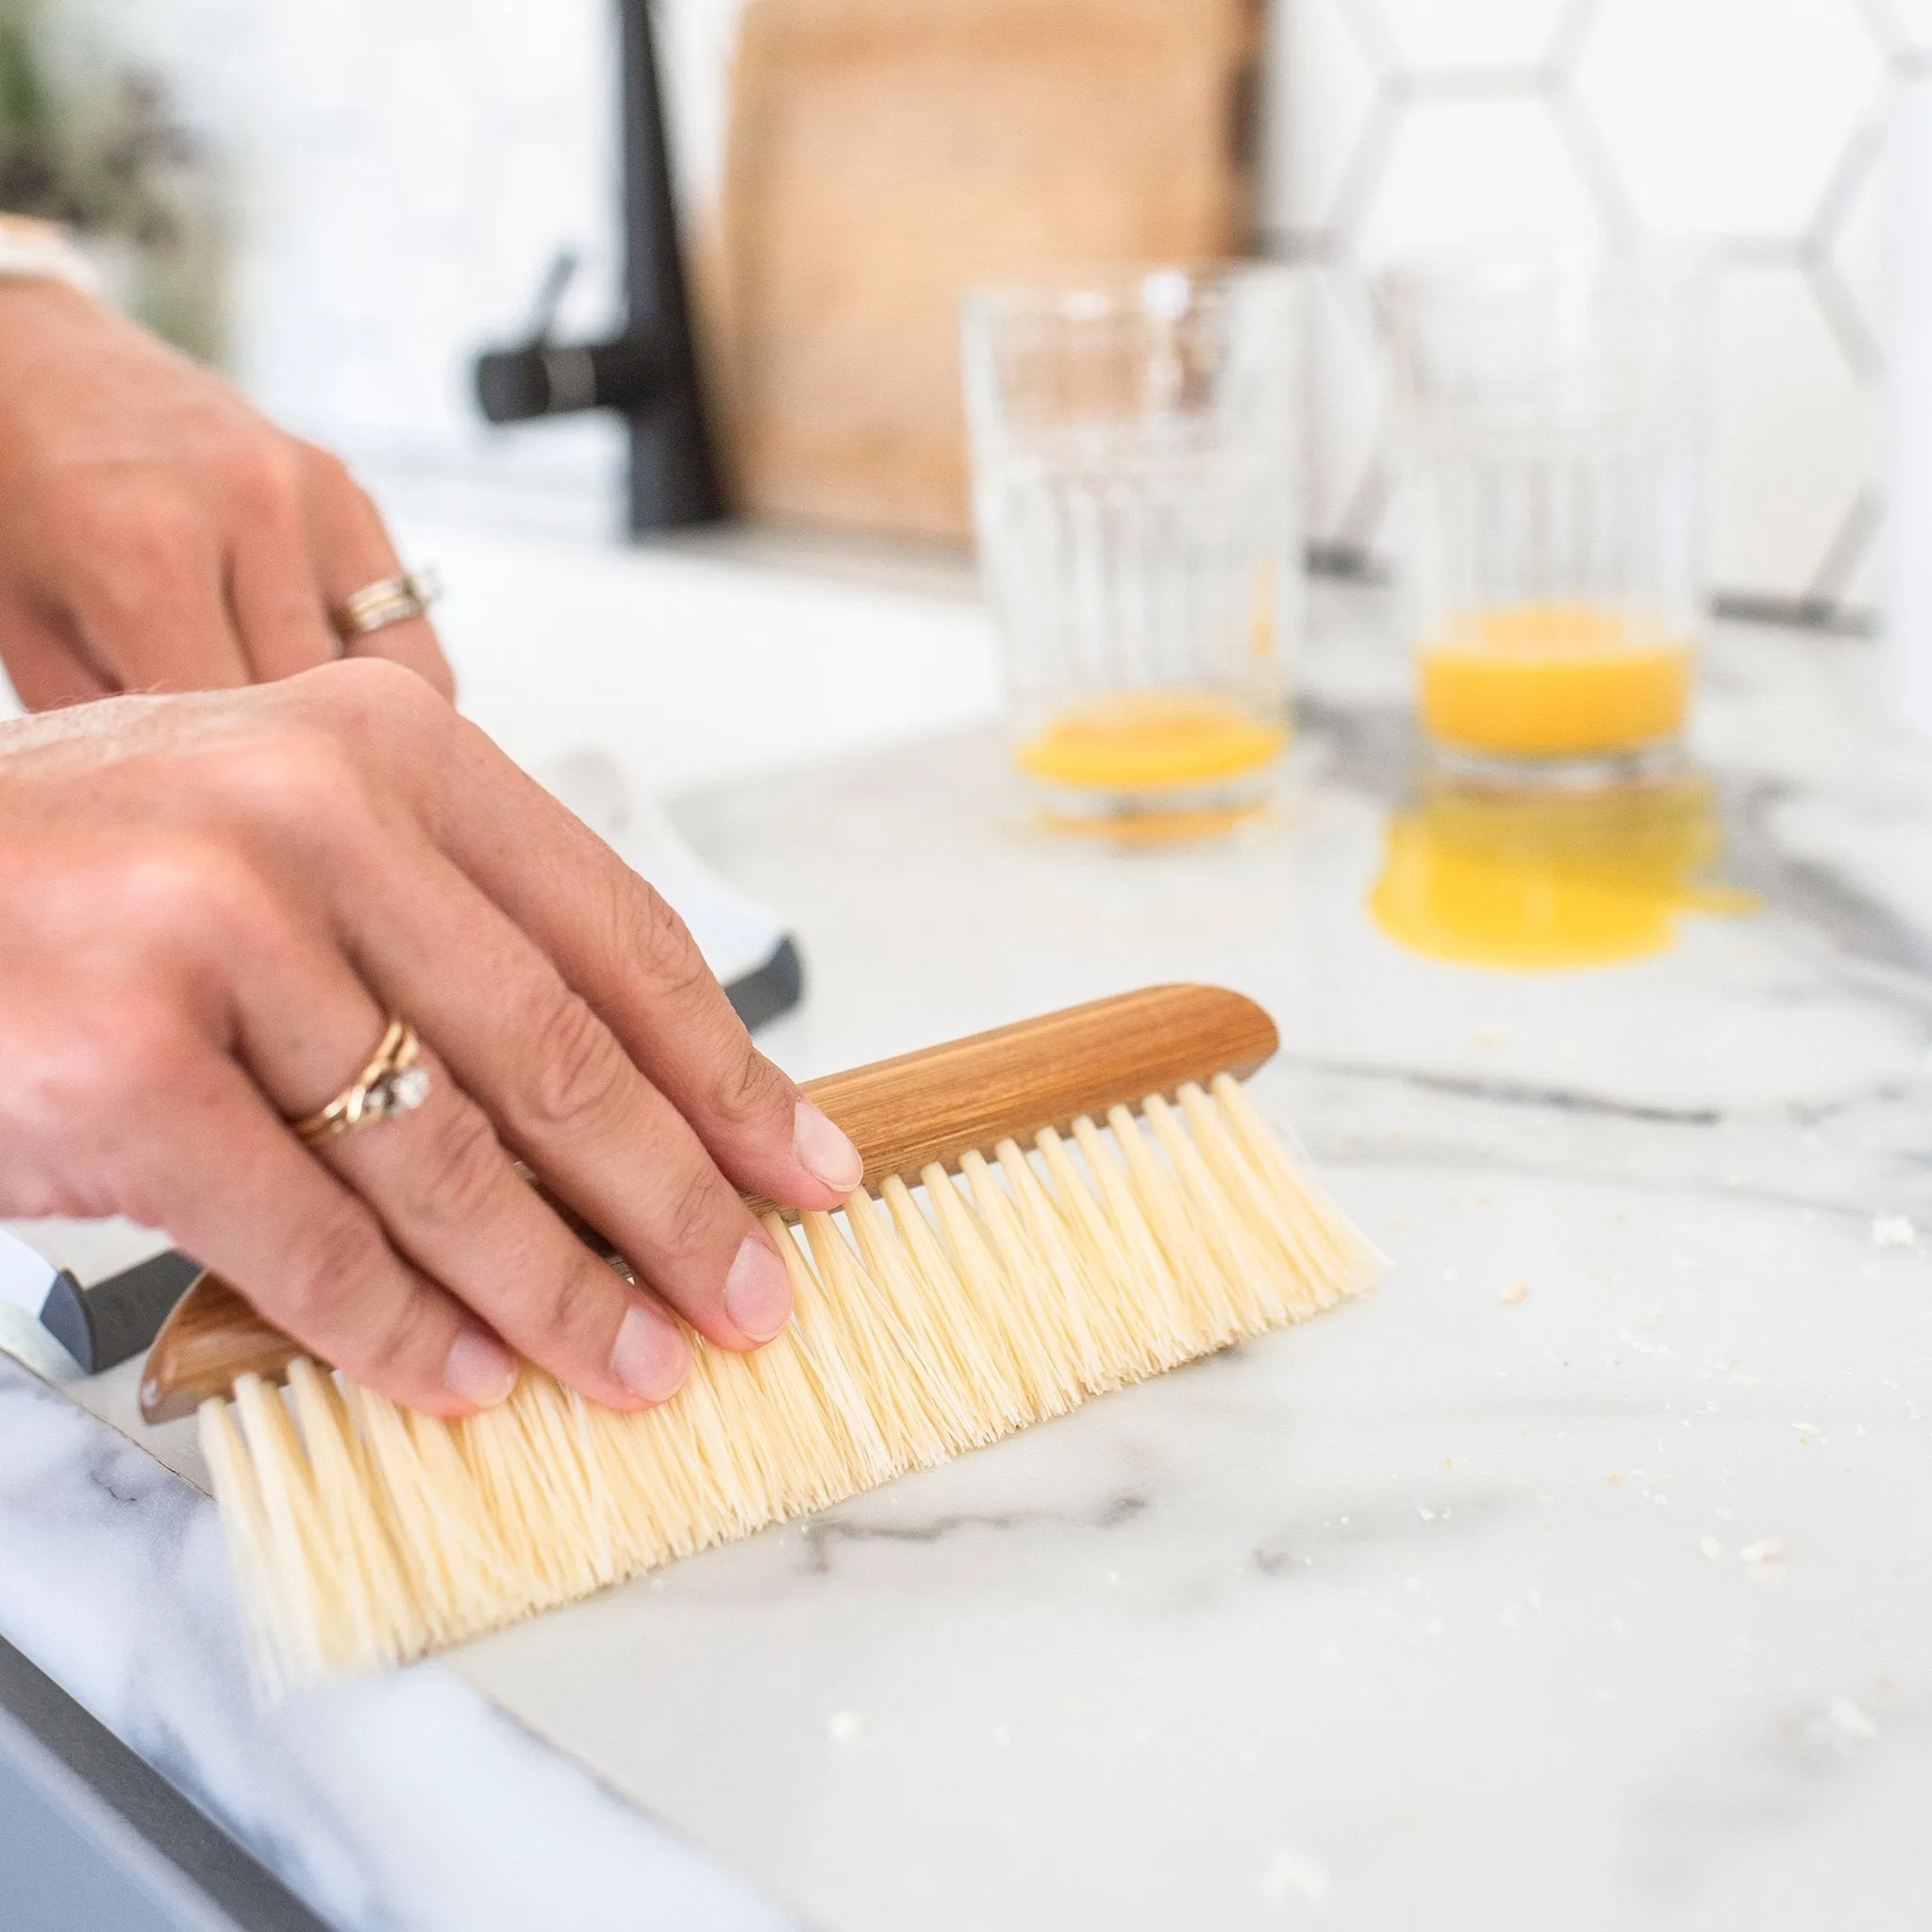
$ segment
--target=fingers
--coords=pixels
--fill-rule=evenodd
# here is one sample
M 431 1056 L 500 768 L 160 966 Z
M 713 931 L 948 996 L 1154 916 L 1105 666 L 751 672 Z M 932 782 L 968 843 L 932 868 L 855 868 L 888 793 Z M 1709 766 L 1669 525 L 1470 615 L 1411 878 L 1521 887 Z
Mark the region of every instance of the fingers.
M 402 566 L 375 507 L 337 458 L 312 446 L 301 445 L 308 537 L 327 609 L 339 611 L 357 591 L 401 572 Z M 454 678 L 432 625 L 425 616 L 393 623 L 347 643 L 345 655 L 377 657 L 408 665 L 445 697 L 454 696 Z
M 391 830 L 391 869 L 381 879 L 358 867 L 355 897 L 341 908 L 361 970 L 382 993 L 435 1039 L 462 1087 L 476 1097 L 508 1141 L 562 1200 L 612 1241 L 639 1276 L 707 1337 L 723 1346 L 746 1349 L 774 1337 L 790 1315 L 791 1294 L 783 1261 L 678 1107 L 642 1075 L 610 1030 L 526 936 L 433 848 L 398 853 Z
M 393 1242 L 418 1268 L 446 1285 L 514 1348 L 591 1399 L 610 1407 L 632 1408 L 665 1400 L 682 1385 L 690 1367 L 690 1348 L 674 1319 L 585 1246 L 514 1171 L 487 1117 L 433 1055 L 424 1056 L 430 1076 L 429 1095 L 418 1109 L 325 1143 L 320 1156 L 375 1208 Z
M 850 1143 L 754 1045 L 683 924 L 663 900 L 598 838 L 509 761 L 481 731 L 444 708 L 411 708 L 408 683 L 375 675 L 324 675 L 308 693 L 336 715 L 337 728 L 383 761 L 375 777 L 415 804 L 420 823 L 451 860 L 525 933 L 608 1027 L 629 1058 L 685 1118 L 732 1183 L 796 1208 L 838 1207 L 860 1177 L 861 1161 Z
M 576 866 L 499 884 L 517 918 L 557 960 L 563 974 L 604 1017 L 630 1057 L 692 1127 L 723 1169 L 739 1186 L 796 1207 L 837 1207 L 859 1181 L 862 1164 L 851 1143 L 754 1044 L 680 917 L 649 884 L 587 834 L 575 839 Z
M 341 646 L 329 619 L 329 607 L 311 551 L 306 507 L 307 469 L 302 444 L 280 439 L 252 445 L 229 463 L 228 504 L 234 530 L 227 591 L 255 678 L 265 681 L 285 677 L 339 658 Z
M 109 695 L 113 688 L 90 666 L 58 629 L 22 608 L 0 613 L 0 660 L 23 707 L 39 712 Z
M 162 475 L 147 464 L 112 475 L 94 473 L 48 508 L 58 565 L 50 584 L 75 633 L 76 657 L 93 659 L 105 684 L 134 691 L 224 688 L 287 677 L 343 655 L 333 616 L 354 591 L 400 569 L 374 507 L 335 458 L 253 418 L 194 461 L 181 460 Z M 426 620 L 394 625 L 356 642 L 356 651 L 408 664 L 446 698 L 454 691 L 448 666 Z
M 441 1062 L 425 1053 L 429 1094 L 419 1108 L 318 1144 L 308 1158 L 324 1162 L 373 1210 L 391 1245 L 417 1272 L 441 1283 L 516 1349 L 600 1404 L 627 1409 L 665 1399 L 680 1386 L 690 1366 L 690 1348 L 674 1319 L 591 1252 L 514 1171 L 486 1115 Z M 296 1119 L 323 1105 L 358 1073 L 384 1029 L 386 1016 L 344 963 L 314 955 L 296 941 L 284 947 L 258 946 L 242 978 L 242 1054 L 277 1107 Z
M 111 538 L 86 560 L 68 591 L 71 616 L 83 649 L 128 692 L 239 687 L 252 681 L 248 659 L 229 616 L 223 562 L 212 529 L 187 502 L 162 495 L 126 504 L 123 516 L 101 519 Z
M 234 1284 L 258 1310 L 311 1351 L 356 1380 L 413 1407 L 444 1417 L 462 1414 L 502 1399 L 514 1381 L 514 1364 L 502 1343 L 447 1293 L 398 1256 L 370 1209 L 295 1141 L 237 1066 L 211 1054 L 195 1091 L 176 1092 L 173 1103 L 194 1121 L 192 1135 L 147 1137 L 151 1167 L 137 1187 L 166 1208 L 154 1216 L 175 1241 Z
M 588 986 L 644 1071 L 695 1128 L 726 1172 L 746 1188 L 801 1208 L 841 1204 L 861 1179 L 862 1162 L 852 1143 L 755 1044 L 681 919 L 656 890 L 619 861 L 606 867 L 606 887 L 612 896 L 609 937 L 581 927 L 576 947 L 558 935 L 569 967 Z M 561 905 L 547 908 L 553 921 L 568 913 Z
M 834 1208 L 858 1185 L 862 1164 L 850 1142 L 754 1044 L 679 917 L 653 889 L 472 725 L 452 716 L 437 723 L 433 756 L 415 746 L 395 781 L 426 800 L 424 819 L 449 857 L 535 944 L 604 1022 L 630 1059 L 682 1116 L 733 1184 L 799 1208 Z

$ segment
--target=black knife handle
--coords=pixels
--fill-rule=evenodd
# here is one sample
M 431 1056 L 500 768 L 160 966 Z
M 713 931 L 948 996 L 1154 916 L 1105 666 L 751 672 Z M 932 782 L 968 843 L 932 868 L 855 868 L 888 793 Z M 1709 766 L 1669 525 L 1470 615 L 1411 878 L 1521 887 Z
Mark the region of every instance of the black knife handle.
M 85 1289 L 67 1271 L 58 1275 L 42 1308 L 41 1322 L 87 1374 L 98 1374 L 147 1350 L 170 1310 L 203 1270 L 198 1262 L 175 1251 L 167 1251 Z

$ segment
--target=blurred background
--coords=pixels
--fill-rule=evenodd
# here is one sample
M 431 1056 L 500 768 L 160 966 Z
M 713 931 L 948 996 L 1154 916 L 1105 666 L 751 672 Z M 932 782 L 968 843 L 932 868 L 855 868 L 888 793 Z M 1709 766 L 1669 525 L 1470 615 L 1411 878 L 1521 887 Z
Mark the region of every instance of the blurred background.
M 1309 536 L 1317 561 L 1347 572 L 1377 569 L 1388 543 L 1386 425 L 1363 273 L 1390 257 L 1477 239 L 1708 237 L 1722 259 L 1710 573 L 1721 605 L 1841 626 L 1866 623 L 1874 596 L 1880 114 L 1887 72 L 1932 25 L 1924 0 L 1278 0 L 1257 14 L 1243 0 L 939 1 L 921 10 L 856 0 L 660 0 L 656 14 L 675 171 L 715 382 L 731 390 L 733 300 L 755 334 L 811 300 L 809 250 L 732 238 L 812 207 L 811 170 L 829 182 L 871 153 L 903 162 L 902 198 L 948 167 L 1023 180 L 1041 142 L 1087 155 L 1091 170 L 1151 168 L 1169 180 L 1193 163 L 1163 154 L 1159 90 L 1197 85 L 1225 98 L 1226 184 L 1210 183 L 1138 253 L 1213 252 L 1218 231 L 1257 252 L 1313 264 Z M 377 487 L 542 527 L 608 527 L 623 463 L 619 425 L 589 417 L 493 433 L 476 418 L 469 365 L 479 345 L 515 339 L 559 249 L 579 257 L 558 326 L 594 333 L 619 314 L 615 9 L 595 0 L 320 0 L 293 8 L 233 0 L 0 0 L 5 206 L 45 206 L 91 229 L 124 301 L 229 371 L 275 416 L 347 454 Z M 963 531 L 963 495 L 942 475 L 924 502 L 869 514 L 865 493 L 789 473 L 782 428 L 753 450 L 751 496 L 768 514 Z M 1115 73 L 1122 130 L 1027 118 L 996 70 L 1002 43 L 1037 91 L 1054 34 L 1075 69 Z M 1038 268 L 1044 249 L 982 199 L 990 274 Z M 922 60 L 946 77 L 924 109 L 891 120 L 892 75 Z M 918 206 L 877 211 L 882 284 L 921 230 Z M 813 125 L 801 75 L 849 86 L 834 130 Z M 1072 233 L 1098 257 L 1108 217 L 1072 210 Z M 946 58 L 948 29 L 978 49 L 974 63 Z M 895 16 L 926 48 L 888 46 Z M 1204 142 L 1224 140 L 1215 116 L 1189 115 Z M 924 388 L 957 409 L 951 371 Z

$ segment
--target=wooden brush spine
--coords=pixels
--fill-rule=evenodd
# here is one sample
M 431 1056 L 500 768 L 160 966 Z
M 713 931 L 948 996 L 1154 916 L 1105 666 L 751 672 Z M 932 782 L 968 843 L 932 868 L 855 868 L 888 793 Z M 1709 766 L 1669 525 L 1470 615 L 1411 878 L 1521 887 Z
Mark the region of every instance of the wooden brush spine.
M 804 1083 L 804 1091 L 852 1138 L 865 1162 L 863 1185 L 874 1190 L 894 1174 L 912 1186 L 929 1163 L 952 1170 L 969 1150 L 988 1152 L 1008 1136 L 1026 1140 L 1049 1126 L 1063 1131 L 1082 1113 L 1101 1118 L 1113 1105 L 1136 1106 L 1150 1093 L 1173 1094 L 1182 1084 L 1225 1071 L 1244 1079 L 1274 1053 L 1279 1034 L 1258 1004 L 1223 988 L 1184 984 L 1151 988 L 1113 996 Z M 755 1213 L 774 1210 L 795 1219 L 795 1211 L 759 1197 L 746 1197 Z

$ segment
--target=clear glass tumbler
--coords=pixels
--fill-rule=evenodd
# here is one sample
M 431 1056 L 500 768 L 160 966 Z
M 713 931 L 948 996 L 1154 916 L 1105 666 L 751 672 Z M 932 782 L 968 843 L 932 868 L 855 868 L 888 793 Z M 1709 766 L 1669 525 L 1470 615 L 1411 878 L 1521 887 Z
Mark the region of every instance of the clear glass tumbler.
M 1291 271 L 1260 264 L 1117 271 L 1055 285 L 974 291 L 962 305 L 962 354 L 981 571 L 1002 636 L 1015 758 L 1049 824 L 1130 842 L 1152 842 L 1228 828 L 1260 808 L 1290 729 L 1288 669 L 1302 615 L 1296 449 L 1300 373 L 1297 281 Z
M 1708 299 L 1705 271 L 1696 257 L 1496 254 L 1419 263 L 1389 273 L 1380 291 L 1393 348 L 1422 725 L 1446 761 L 1501 775 L 1580 781 L 1622 777 L 1674 760 L 1690 698 L 1693 646 L 1702 606 L 1702 512 Z

